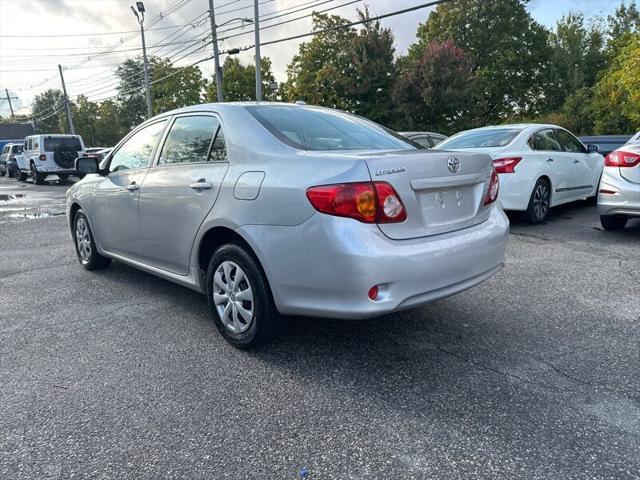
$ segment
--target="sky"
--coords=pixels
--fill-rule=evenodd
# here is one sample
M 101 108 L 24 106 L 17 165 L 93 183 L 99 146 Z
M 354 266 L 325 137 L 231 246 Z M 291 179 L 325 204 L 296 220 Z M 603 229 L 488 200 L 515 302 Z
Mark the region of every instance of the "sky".
M 112 74 L 113 66 L 140 53 L 141 40 L 136 19 L 130 9 L 131 0 L 0 0 L 0 98 L 9 89 L 15 111 L 26 113 L 34 96 L 48 88 L 61 88 L 57 64 L 63 65 L 69 95 L 73 98 L 82 93 L 95 102 L 115 94 L 115 81 Z M 177 65 L 186 65 L 212 54 L 211 45 L 198 49 L 203 44 L 200 40 L 211 32 L 205 13 L 208 9 L 208 0 L 145 0 L 146 43 L 150 53 L 172 57 Z M 310 11 L 323 11 L 356 20 L 358 8 L 368 5 L 373 15 L 383 14 L 423 3 L 427 0 L 260 0 L 261 34 L 262 42 L 304 33 L 311 30 Z M 573 11 L 581 12 L 587 17 L 610 15 L 621 2 L 632 3 L 640 0 L 530 0 L 527 8 L 535 20 L 551 29 L 563 15 Z M 409 45 L 414 42 L 418 25 L 424 22 L 434 6 L 382 20 L 383 26 L 391 28 L 394 34 L 397 54 L 405 53 Z M 262 47 L 261 55 L 270 57 L 276 80 L 286 80 L 286 67 L 305 38 Z M 219 28 L 220 50 L 253 45 L 253 25 L 241 26 L 237 20 Z M 253 17 L 253 0 L 214 0 L 217 25 L 238 17 Z M 199 64 L 205 76 L 211 78 L 213 71 L 213 59 Z M 239 57 L 243 63 L 253 62 L 253 49 L 241 53 Z M 8 115 L 8 103 L 0 100 L 0 115 Z M 291 19 L 306 16 L 268 29 L 264 27 Z

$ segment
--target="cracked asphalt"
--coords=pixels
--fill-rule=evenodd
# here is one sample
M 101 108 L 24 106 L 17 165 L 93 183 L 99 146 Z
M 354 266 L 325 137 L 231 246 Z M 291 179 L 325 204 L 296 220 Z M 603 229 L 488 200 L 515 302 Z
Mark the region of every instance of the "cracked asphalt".
M 37 187 L 0 177 L 0 479 L 134 478 L 139 479 L 296 479 L 304 467 L 313 479 L 640 479 L 640 220 L 621 232 L 602 232 L 595 208 L 581 203 L 555 209 L 546 225 L 528 226 L 513 219 L 506 269 L 486 283 L 461 294 L 418 309 L 373 320 L 355 322 L 298 318 L 284 320 L 283 332 L 270 346 L 249 354 L 226 345 L 208 318 L 205 297 L 116 262 L 105 271 L 86 272 L 77 264 L 63 212 L 65 183 Z

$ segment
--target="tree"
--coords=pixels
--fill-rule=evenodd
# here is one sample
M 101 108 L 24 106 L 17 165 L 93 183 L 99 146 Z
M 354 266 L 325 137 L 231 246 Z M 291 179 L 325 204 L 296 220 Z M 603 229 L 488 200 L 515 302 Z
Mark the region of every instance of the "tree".
M 353 68 L 349 52 L 351 43 L 357 35 L 353 28 L 343 28 L 349 21 L 339 16 L 313 13 L 313 31 L 318 32 L 309 42 L 304 42 L 300 45 L 298 53 L 293 58 L 287 69 L 288 79 L 285 86 L 286 94 L 289 101 L 295 101 L 302 100 L 310 104 L 326 106 L 351 111 L 355 109 L 355 103 L 349 96 L 347 91 L 351 82 L 351 73 Z
M 169 60 L 156 57 L 149 57 L 151 81 L 156 82 L 151 87 L 152 109 L 155 114 L 172 109 L 195 104 L 201 101 L 205 83 L 199 68 L 194 66 L 185 68 L 176 67 Z M 142 122 L 146 117 L 147 110 L 146 103 L 142 56 L 134 59 L 128 59 L 116 68 L 115 75 L 120 80 L 117 88 L 118 94 L 118 102 L 123 116 L 122 123 L 130 128 Z
M 394 89 L 394 99 L 404 117 L 401 123 L 403 129 L 425 130 L 450 133 L 469 127 L 471 103 L 473 96 L 472 85 L 473 65 L 467 54 L 461 49 L 455 46 L 452 41 L 439 42 L 434 40 L 426 46 L 419 58 L 412 63 L 402 72 Z
M 608 25 L 609 26 L 608 31 L 610 40 L 615 40 L 629 33 L 636 33 L 640 31 L 640 12 L 634 2 L 626 6 L 623 2 L 616 10 L 614 14 L 607 17 Z
M 95 138 L 97 131 L 96 125 L 99 107 L 97 103 L 89 101 L 86 96 L 80 95 L 72 107 L 74 122 L 76 133 L 82 136 L 86 146 L 96 146 L 97 144 Z
M 409 62 L 419 58 L 426 47 L 434 40 L 442 42 L 450 40 L 469 55 L 475 67 L 474 81 L 483 97 L 478 99 L 482 108 L 477 111 L 478 121 L 483 124 L 495 123 L 513 114 L 530 115 L 539 113 L 547 108 L 545 96 L 549 79 L 548 68 L 551 50 L 548 44 L 548 32 L 531 17 L 526 8 L 527 0 L 459 0 L 440 4 L 424 23 L 419 26 L 417 43 L 410 47 Z
M 618 53 L 607 70 L 603 72 L 594 88 L 593 97 L 593 106 L 595 121 L 595 132 L 599 134 L 626 133 L 632 133 L 640 130 L 640 33 L 626 35 L 628 40 L 624 46 L 620 45 Z
M 44 133 L 61 133 L 66 130 L 66 120 L 65 113 L 63 109 L 64 103 L 64 96 L 62 91 L 58 89 L 49 89 L 35 96 L 32 105 L 32 116 L 36 124 L 37 131 Z M 61 112 L 55 113 L 58 109 Z
M 243 65 L 237 58 L 228 56 L 225 61 L 222 68 L 223 72 L 223 88 L 225 101 L 252 101 L 256 99 L 255 78 L 255 64 Z M 275 81 L 271 68 L 271 60 L 267 57 L 261 57 L 261 72 L 263 96 L 264 100 L 276 100 L 277 89 L 271 89 L 271 83 Z M 206 99 L 213 102 L 217 101 L 215 77 L 207 88 Z
M 562 106 L 566 98 L 584 87 L 590 87 L 595 84 L 597 75 L 606 65 L 604 32 L 599 23 L 593 22 L 587 26 L 583 15 L 578 13 L 570 13 L 557 22 L 555 33 L 550 34 L 550 44 L 553 50 L 551 59 L 555 81 L 555 88 L 549 88 L 550 100 L 550 106 L 556 109 Z
M 382 29 L 379 21 L 372 22 L 368 21 L 350 43 L 348 51 L 351 66 L 349 70 L 351 78 L 347 84 L 346 93 L 353 108 L 354 113 L 385 125 L 392 125 L 396 118 L 392 97 L 392 91 L 396 76 L 396 70 L 394 58 L 394 36 L 389 28 Z M 370 18 L 369 10 L 366 6 L 364 11 L 358 11 L 359 19 L 364 21 Z

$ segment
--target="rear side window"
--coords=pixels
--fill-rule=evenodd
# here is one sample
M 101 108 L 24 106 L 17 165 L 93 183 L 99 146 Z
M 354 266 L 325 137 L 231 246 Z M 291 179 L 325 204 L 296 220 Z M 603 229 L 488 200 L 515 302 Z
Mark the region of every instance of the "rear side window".
M 584 146 L 571 134 L 564 130 L 556 129 L 555 132 L 557 138 L 563 151 L 567 152 L 586 153 Z
M 201 163 L 215 161 L 226 161 L 226 154 L 222 131 L 219 121 L 215 116 L 195 116 L 178 117 L 173 124 L 164 144 L 158 163 L 162 165 L 193 163 Z M 213 149 L 216 144 L 218 148 Z
M 412 137 L 411 140 L 426 148 L 431 148 L 432 144 L 427 136 L 418 136 L 416 137 Z
M 534 133 L 530 138 L 528 142 L 529 146 L 534 150 L 541 151 L 563 151 L 552 129 L 544 129 Z
M 445 137 L 435 136 L 431 136 L 430 134 L 429 138 L 433 146 L 435 146 L 445 140 Z
M 379 125 L 361 118 L 334 110 L 299 106 L 272 106 L 245 107 L 259 122 L 277 138 L 284 143 L 295 148 L 307 150 L 385 150 L 412 149 L 416 148 L 405 138 Z
M 456 149 L 501 147 L 509 145 L 523 129 L 503 128 L 493 129 L 473 130 L 458 134 L 442 142 L 438 145 L 438 149 Z
M 39 140 L 37 137 L 33 139 L 32 144 L 32 149 L 35 150 L 39 150 Z
M 44 151 L 49 152 L 53 152 L 57 149 L 63 147 L 66 149 L 73 149 L 77 151 L 81 151 L 82 147 L 80 141 L 77 137 L 44 137 Z M 34 142 L 34 149 L 38 149 L 37 143 L 38 142 Z
M 155 146 L 166 124 L 166 120 L 149 125 L 141 129 L 134 134 L 122 144 L 112 157 L 109 166 L 109 172 L 117 172 L 130 169 L 143 168 L 149 166 Z

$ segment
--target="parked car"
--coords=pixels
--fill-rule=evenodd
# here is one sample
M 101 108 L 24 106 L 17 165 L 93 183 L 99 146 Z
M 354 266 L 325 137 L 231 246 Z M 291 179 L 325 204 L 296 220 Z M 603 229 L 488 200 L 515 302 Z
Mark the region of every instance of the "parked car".
M 504 209 L 523 212 L 530 223 L 536 224 L 544 221 L 547 217 L 551 207 L 581 199 L 594 198 L 597 194 L 597 187 L 605 162 L 596 145 L 584 145 L 570 132 L 556 125 L 526 124 L 508 125 L 485 127 L 459 133 L 438 144 L 436 150 L 481 152 L 489 154 L 500 177 L 501 188 L 500 200 Z
M 598 206 L 602 227 L 607 230 L 619 230 L 624 228 L 629 218 L 640 217 L 640 131 L 624 145 L 615 151 L 608 154 L 605 158 L 605 166 L 599 186 Z
M 422 146 L 426 148 L 433 148 L 447 138 L 446 136 L 441 134 L 429 132 L 400 132 L 400 134 Z
M 25 181 L 28 175 L 32 176 L 36 184 L 40 185 L 44 183 L 48 175 L 55 174 L 61 179 L 65 179 L 76 173 L 74 165 L 75 159 L 85 155 L 85 145 L 80 135 L 43 134 L 26 137 L 23 150 L 24 163 L 20 168 L 18 180 Z
M 215 323 L 224 338 L 237 347 L 248 348 L 266 339 L 277 321 L 277 313 L 342 318 L 367 318 L 413 307 L 460 292 L 489 278 L 504 265 L 509 220 L 495 204 L 499 180 L 488 155 L 469 153 L 451 154 L 418 149 L 405 138 L 360 117 L 325 108 L 276 103 L 227 103 L 200 105 L 164 113 L 145 122 L 122 140 L 101 164 L 91 158 L 78 158 L 77 170 L 88 174 L 67 191 L 67 212 L 79 262 L 88 270 L 107 267 L 113 258 L 206 294 Z
M 593 144 L 598 146 L 599 153 L 605 156 L 625 144 L 631 137 L 628 135 L 595 135 L 593 136 L 581 136 L 577 138 L 584 144 Z
M 86 149 L 86 156 L 95 158 L 101 161 L 111 149 L 103 147 L 92 147 Z
M 21 155 L 23 149 L 22 144 L 9 143 L 4 146 L 1 154 L 0 155 L 0 176 L 4 176 L 6 172 L 9 177 L 13 177 L 17 168 L 17 162 L 16 157 Z

